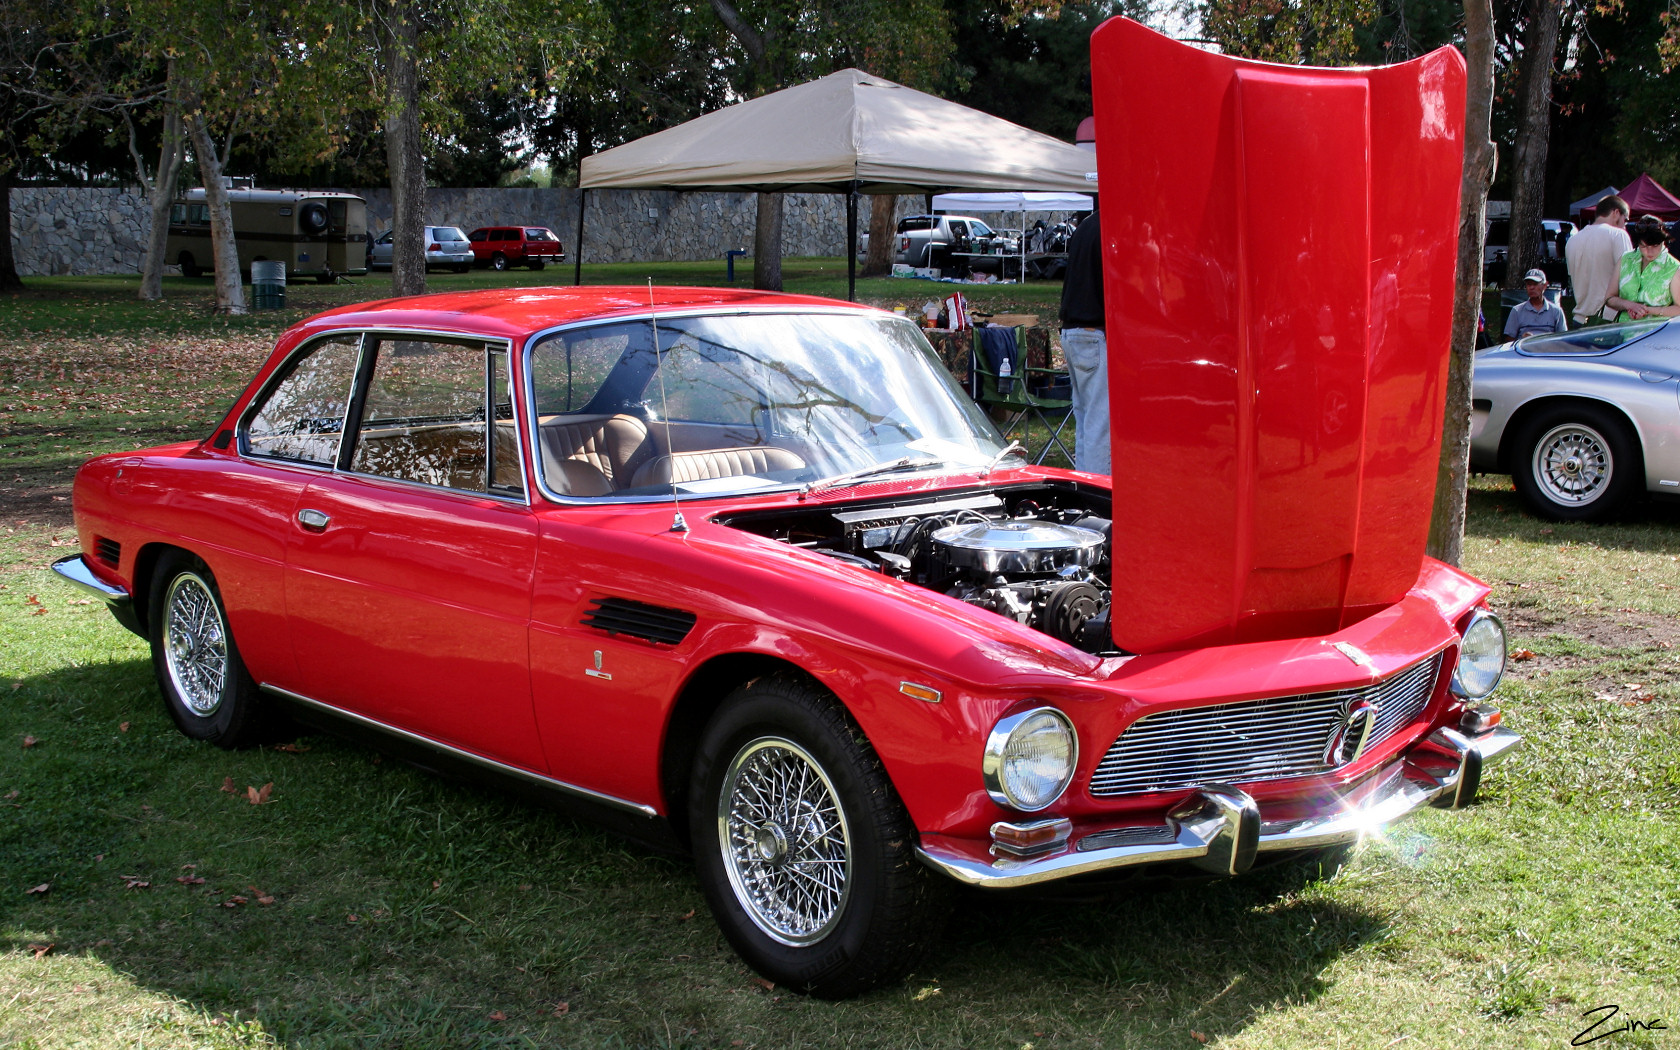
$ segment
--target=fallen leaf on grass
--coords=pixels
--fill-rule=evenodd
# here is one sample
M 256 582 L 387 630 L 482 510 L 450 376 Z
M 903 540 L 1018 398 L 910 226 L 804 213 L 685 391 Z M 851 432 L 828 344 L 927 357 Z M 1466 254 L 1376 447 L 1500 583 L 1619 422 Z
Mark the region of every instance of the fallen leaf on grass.
M 292 753 L 304 753 L 310 750 L 310 746 L 294 743 L 274 745 L 274 750 Z
M 1605 692 L 1595 693 L 1593 699 L 1601 701 L 1617 701 L 1621 698 L 1617 694 Z
M 38 742 L 37 738 L 36 738 L 31 735 L 25 735 L 22 739 L 22 747 L 26 749 L 35 746 Z
M 1621 705 L 1625 707 L 1634 707 L 1652 703 L 1656 698 L 1654 693 L 1647 693 L 1621 700 Z
M 1209 1040 L 1209 1037 L 1198 1031 L 1192 1030 L 1190 1033 L 1191 1037 L 1200 1043 L 1206 1044 Z
M 248 786 L 246 793 L 247 800 L 253 805 L 261 805 L 269 802 L 273 786 L 273 782 L 268 782 L 260 789 Z
M 29 943 L 28 948 L 34 953 L 33 957 L 39 959 L 49 953 L 56 945 L 51 943 L 46 944 L 34 943 Z
M 686 913 L 679 917 L 679 921 L 687 921 L 693 918 L 696 914 L 696 910 L 691 908 Z
M 562 1001 L 557 1003 L 552 1012 L 552 1016 L 559 1017 L 568 1014 L 570 1010 L 569 1002 Z
M 220 790 L 227 793 L 236 794 L 237 792 L 233 778 L 230 776 L 225 778 Z
M 49 892 L 51 887 L 51 883 L 42 883 L 27 890 L 25 895 L 43 895 Z
M 205 878 L 191 875 L 177 876 L 175 880 L 181 884 L 191 886 L 205 884 Z
M 240 895 L 234 895 L 221 902 L 221 907 L 232 909 L 248 903 L 248 898 Z
M 507 1020 L 507 1016 L 504 1011 L 497 1010 L 491 1012 L 488 1016 L 490 1020 L 499 1022 Z
M 129 731 L 131 723 L 130 722 L 124 721 L 119 724 L 119 732 L 125 733 Z
M 7 800 L 12 800 L 18 798 L 20 793 L 18 789 L 13 789 L 3 797 Z
M 275 898 L 271 895 L 270 896 L 253 885 L 248 887 L 248 891 L 253 895 L 259 905 L 266 906 L 274 903 Z
M 119 875 L 118 877 L 125 882 L 125 888 L 130 889 L 145 889 L 150 887 L 149 880 L 137 875 Z
M 774 982 L 764 978 L 756 976 L 752 978 L 753 982 L 757 984 L 768 991 L 774 990 L 776 986 Z
M 1520 662 L 1531 660 L 1536 658 L 1537 654 L 1532 650 L 1525 648 L 1519 648 L 1511 652 L 1510 657 L 1513 661 Z

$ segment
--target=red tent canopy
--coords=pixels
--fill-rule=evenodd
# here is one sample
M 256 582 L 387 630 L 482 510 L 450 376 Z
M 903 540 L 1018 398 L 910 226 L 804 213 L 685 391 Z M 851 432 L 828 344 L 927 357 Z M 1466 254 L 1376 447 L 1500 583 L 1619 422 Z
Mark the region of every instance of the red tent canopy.
M 1648 214 L 1653 214 L 1667 221 L 1680 220 L 1680 199 L 1657 183 L 1648 173 L 1643 173 L 1622 190 L 1620 195 L 1629 205 L 1631 221 Z

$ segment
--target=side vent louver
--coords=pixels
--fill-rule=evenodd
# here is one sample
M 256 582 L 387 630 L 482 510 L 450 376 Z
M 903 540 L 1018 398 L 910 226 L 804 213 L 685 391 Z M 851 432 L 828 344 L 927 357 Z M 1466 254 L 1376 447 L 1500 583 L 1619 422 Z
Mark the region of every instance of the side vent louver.
M 108 538 L 95 536 L 95 555 L 99 560 L 113 567 L 118 566 L 120 561 L 121 544 Z
M 692 613 L 619 598 L 592 599 L 592 608 L 582 621 L 585 625 L 602 630 L 612 635 L 625 634 L 658 643 L 675 645 L 683 640 L 695 625 L 696 616 Z

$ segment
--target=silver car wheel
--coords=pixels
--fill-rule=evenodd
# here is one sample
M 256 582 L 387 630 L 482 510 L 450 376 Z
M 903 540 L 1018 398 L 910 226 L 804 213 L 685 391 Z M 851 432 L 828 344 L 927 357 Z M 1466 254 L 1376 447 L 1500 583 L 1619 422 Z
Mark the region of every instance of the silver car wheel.
M 1594 428 L 1579 423 L 1567 423 L 1548 430 L 1534 446 L 1531 462 L 1532 476 L 1546 497 L 1562 506 L 1581 506 L 1592 503 L 1607 491 L 1613 478 L 1614 458 L 1608 440 Z
M 809 752 L 782 737 L 760 737 L 740 748 L 723 779 L 716 809 L 724 867 L 736 897 L 755 925 L 774 941 L 795 947 L 815 944 L 831 932 L 843 914 L 852 883 L 852 852 L 845 813 L 829 778 Z
M 195 573 L 185 572 L 172 581 L 164 603 L 163 645 L 167 670 L 176 693 L 193 714 L 203 717 L 213 715 L 222 703 L 229 662 L 226 630 L 219 607 L 207 583 Z

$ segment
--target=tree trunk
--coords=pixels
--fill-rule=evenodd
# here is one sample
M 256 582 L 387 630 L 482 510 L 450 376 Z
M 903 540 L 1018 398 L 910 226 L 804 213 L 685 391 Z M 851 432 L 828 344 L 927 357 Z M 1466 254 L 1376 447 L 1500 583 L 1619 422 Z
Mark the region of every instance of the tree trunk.
M 186 118 L 205 193 L 209 214 L 215 274 L 216 308 L 218 312 L 235 315 L 247 314 L 227 187 L 223 180 L 222 163 L 210 138 L 201 113 L 194 113 Z
M 1487 191 L 1494 174 L 1496 151 L 1490 139 L 1494 36 L 1491 0 L 1462 0 L 1466 19 L 1465 50 L 1467 69 L 1465 160 L 1461 183 L 1460 233 L 1452 336 L 1437 483 L 1427 549 L 1428 555 L 1453 565 L 1461 563 L 1466 506 L 1471 407 L 1471 384 L 1477 323 L 1480 313 L 1482 256 L 1486 230 L 1485 216 Z
M 403 296 L 426 293 L 425 239 L 425 171 L 421 143 L 418 72 L 418 25 L 407 4 L 395 5 L 388 15 L 392 22 L 387 26 L 386 58 L 391 97 L 386 110 L 385 129 L 393 208 L 392 277 L 393 294 Z
M 11 234 L 11 213 L 9 196 L 12 183 L 12 170 L 8 167 L 0 168 L 0 233 L 5 234 L 0 239 L 0 293 L 14 293 L 22 290 L 24 286 L 16 270 Z
M 757 197 L 757 217 L 755 230 L 753 287 L 759 290 L 782 291 L 781 255 L 782 251 L 782 195 L 774 192 L 760 192 Z
M 1553 69 L 1560 28 L 1561 0 L 1531 0 L 1530 19 L 1524 35 L 1524 57 L 1517 131 L 1513 150 L 1512 193 L 1506 288 L 1522 289 L 1524 273 L 1542 265 L 1544 258 L 1540 237 L 1543 215 L 1551 110 Z
M 138 297 L 143 300 L 157 300 L 163 298 L 162 285 L 163 268 L 170 262 L 166 257 L 169 220 L 176 182 L 184 158 L 186 142 L 182 133 L 179 109 L 172 104 L 165 113 L 158 166 L 154 176 L 147 184 L 143 170 L 139 175 L 147 189 L 151 224 Z
M 892 194 L 876 194 L 872 198 L 869 226 L 869 247 L 859 277 L 880 277 L 890 273 L 894 251 L 897 196 Z

